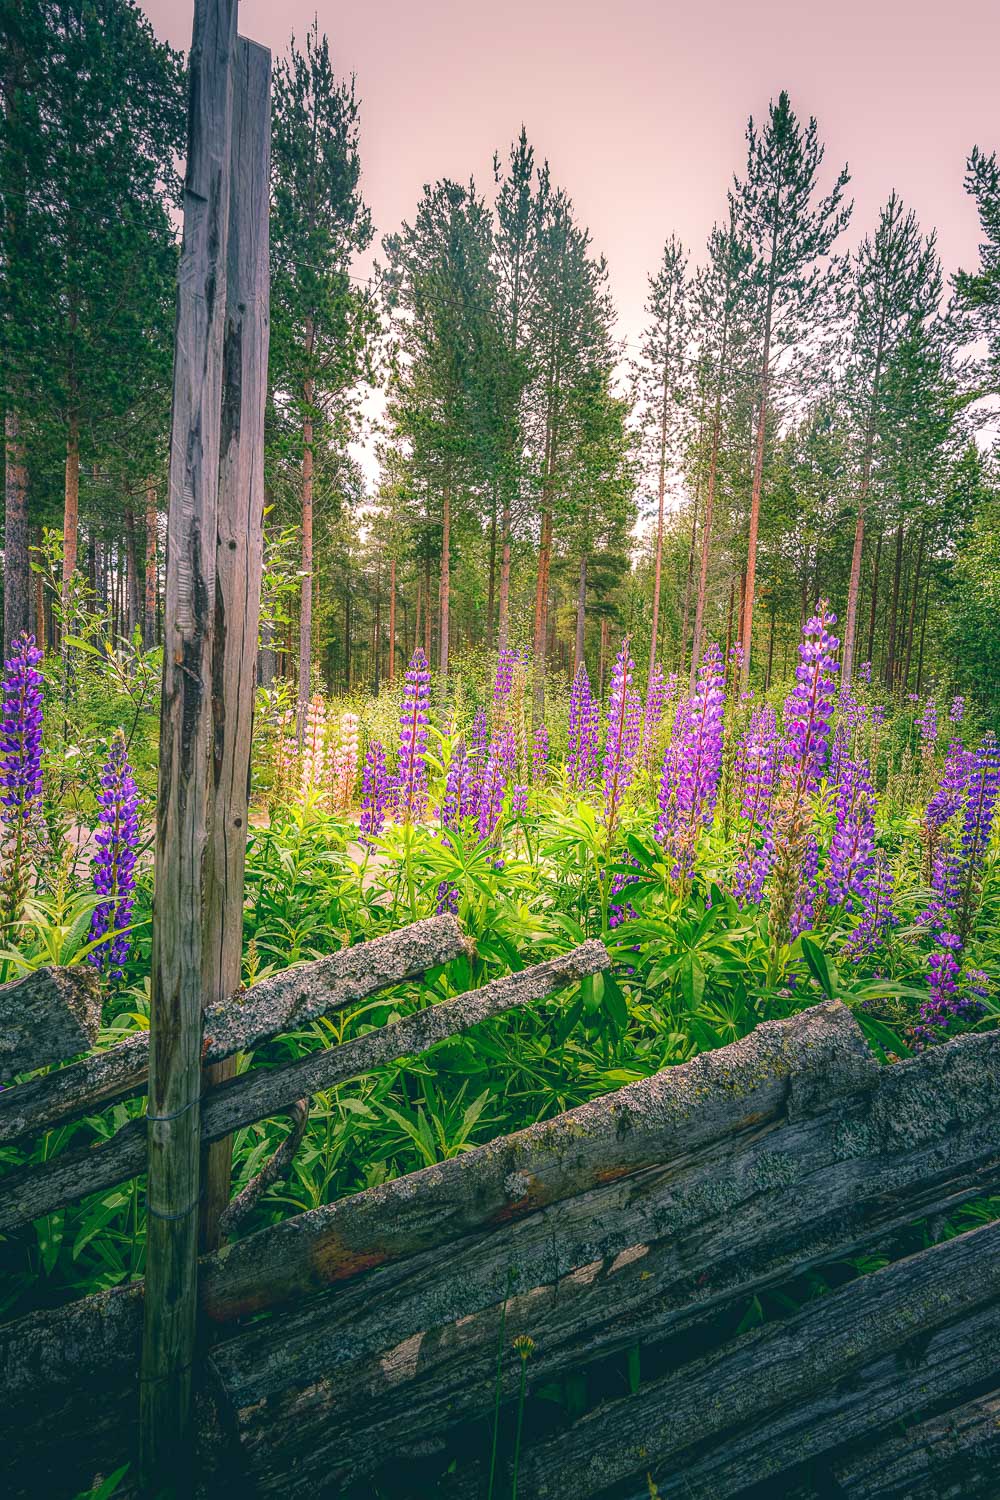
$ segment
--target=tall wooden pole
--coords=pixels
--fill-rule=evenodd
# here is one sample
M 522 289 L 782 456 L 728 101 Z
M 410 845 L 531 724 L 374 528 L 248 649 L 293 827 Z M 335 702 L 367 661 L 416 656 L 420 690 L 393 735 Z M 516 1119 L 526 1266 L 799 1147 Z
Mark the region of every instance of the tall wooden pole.
M 184 193 L 184 234 L 179 271 L 169 482 L 151 1004 L 145 1325 L 140 1377 L 140 1481 L 147 1494 L 184 1495 L 191 1489 L 191 1392 L 195 1337 L 200 1154 L 201 1012 L 212 948 L 206 922 L 206 879 L 211 862 L 214 791 L 212 684 L 223 352 L 229 209 L 232 68 L 236 39 L 236 0 L 196 0 L 190 67 L 188 154 Z
M 263 544 L 264 471 L 263 444 L 268 345 L 269 289 L 268 223 L 270 123 L 270 53 L 241 37 L 237 45 L 233 87 L 231 176 L 218 509 L 212 696 L 215 809 L 204 911 L 209 941 L 203 1001 L 206 1006 L 232 997 L 239 988 L 241 974 L 245 860 L 253 708 L 256 680 Z M 204 1163 L 201 1232 L 202 1250 L 219 1247 L 219 1220 L 229 1201 L 232 1137 L 209 1146 Z M 235 1056 L 207 1070 L 206 1083 L 215 1083 L 236 1074 Z

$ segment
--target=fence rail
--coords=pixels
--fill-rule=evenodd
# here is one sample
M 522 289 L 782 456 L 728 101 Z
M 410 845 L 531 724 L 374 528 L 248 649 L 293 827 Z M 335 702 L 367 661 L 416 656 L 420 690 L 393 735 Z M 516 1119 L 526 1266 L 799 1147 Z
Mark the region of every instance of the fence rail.
M 963 1038 L 891 1067 L 877 1065 L 850 1013 L 836 1001 L 760 1027 L 747 1038 L 450 1160 L 252 1234 L 201 1259 L 199 1297 L 206 1342 L 199 1410 L 201 1482 L 207 1493 L 231 1483 L 257 1495 L 486 1496 L 495 1407 L 499 1408 L 495 1495 L 510 1493 L 521 1360 L 510 1346 L 520 1335 L 532 1340 L 517 1478 L 520 1496 L 646 1500 L 651 1477 L 662 1496 L 820 1496 L 830 1477 L 851 1497 L 987 1495 L 1000 1458 L 1000 1223 L 945 1238 L 945 1216 L 1000 1189 L 1000 1032 Z M 33 1315 L 0 1328 L 0 1365 L 7 1402 L 0 1422 L 10 1493 L 70 1494 L 134 1454 L 141 1285 Z M 540 998 L 607 964 L 602 946 L 593 943 L 279 1070 L 250 1072 L 205 1096 L 207 1139 L 391 1058 L 411 1054 L 508 1007 Z M 264 1037 L 327 1009 L 331 993 L 367 994 L 366 944 L 326 961 L 322 987 L 303 969 L 281 977 L 309 999 L 262 1014 L 255 991 L 209 1035 Z M 396 976 L 465 945 L 457 926 L 441 918 L 385 940 L 376 972 Z M 289 1075 L 266 1098 L 237 1084 Z M 822 1268 L 834 1290 L 808 1298 L 808 1278 Z M 844 1263 L 867 1253 L 875 1270 L 857 1277 Z M 767 1305 L 772 1317 L 756 1328 L 747 1312 Z

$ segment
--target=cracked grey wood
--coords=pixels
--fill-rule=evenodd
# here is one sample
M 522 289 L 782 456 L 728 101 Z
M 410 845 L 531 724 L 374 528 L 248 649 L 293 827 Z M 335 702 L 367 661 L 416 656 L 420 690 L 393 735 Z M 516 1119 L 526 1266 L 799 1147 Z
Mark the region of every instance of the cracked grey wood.
M 995 1106 L 1000 1069 L 1000 1033 L 968 1039 L 880 1073 L 878 1090 L 831 1101 L 831 1113 L 750 1128 L 686 1156 L 611 1182 L 519 1221 L 450 1240 L 444 1265 L 439 1246 L 368 1274 L 216 1348 L 213 1358 L 255 1452 L 290 1441 L 345 1478 L 420 1435 L 445 1440 L 449 1426 L 489 1411 L 495 1390 L 496 1331 L 510 1272 L 517 1275 L 506 1309 L 507 1334 L 533 1336 L 532 1379 L 541 1382 L 630 1346 L 679 1335 L 809 1266 L 853 1254 L 886 1232 L 985 1192 L 1000 1179 L 1000 1121 Z M 210 1311 L 233 1308 L 224 1255 L 203 1268 L 202 1295 Z M 418 1195 L 418 1173 L 395 1212 L 432 1223 L 436 1205 L 431 1183 Z M 302 1222 L 295 1219 L 233 1247 L 249 1256 L 263 1248 L 266 1234 L 287 1240 Z M 509 1367 L 504 1395 L 516 1393 L 517 1370 Z M 253 1283 L 245 1263 L 237 1287 Z
M 0 986 L 0 1081 L 11 1079 L 14 1075 L 64 1060 L 92 1048 L 100 1026 L 101 1008 L 96 971 L 88 965 L 73 967 L 46 967 L 35 970 Z M 4 1089 L 4 1095 L 15 1093 L 16 1089 Z
M 150 980 L 149 1100 L 145 1323 L 140 1372 L 140 1484 L 145 1493 L 185 1494 L 191 1478 L 191 1399 L 195 1342 L 198 1210 L 200 1182 L 201 1013 L 220 935 L 210 928 L 205 900 L 215 812 L 212 689 L 221 411 L 229 223 L 239 192 L 232 193 L 231 127 L 237 0 L 195 0 L 189 71 L 188 140 L 183 197 L 184 229 L 179 264 L 172 395 L 155 856 L 155 893 Z
M 265 1302 L 281 1300 L 288 1282 L 267 1283 L 277 1250 L 293 1263 L 327 1255 L 310 1287 L 322 1287 L 332 1274 L 348 1278 L 245 1328 L 232 1327 L 210 1356 L 219 1417 L 213 1442 L 232 1433 L 257 1493 L 311 1494 L 443 1445 L 456 1426 L 492 1410 L 498 1323 L 511 1269 L 518 1273 L 507 1308 L 507 1335 L 527 1332 L 537 1340 L 528 1375 L 538 1383 L 637 1344 L 651 1350 L 808 1266 L 852 1254 L 898 1227 L 992 1189 L 1000 1182 L 1000 1032 L 967 1037 L 890 1068 L 874 1065 L 843 1007 L 823 1006 L 705 1058 L 700 1069 L 669 1069 L 655 1088 L 625 1090 L 513 1138 L 518 1173 L 497 1198 L 497 1142 L 450 1162 L 262 1232 L 201 1262 L 202 1298 L 214 1316 L 234 1316 L 258 1265 Z M 632 1423 L 629 1400 L 600 1408 L 549 1445 L 528 1442 L 521 1475 L 538 1474 L 560 1497 L 564 1460 L 573 1463 L 580 1500 L 615 1486 L 616 1500 L 646 1500 L 645 1475 L 625 1451 L 633 1427 L 651 1436 L 661 1492 L 690 1499 L 680 1479 L 701 1476 L 694 1493 L 738 1494 L 748 1472 L 783 1473 L 809 1453 L 843 1462 L 842 1432 L 876 1445 L 890 1440 L 884 1424 L 913 1417 L 927 1423 L 925 1386 L 954 1408 L 991 1378 L 999 1342 L 996 1225 L 926 1253 L 940 1259 L 903 1262 L 840 1292 L 805 1306 L 795 1325 L 773 1325 L 639 1390 L 650 1406 Z M 93 1410 L 94 1434 L 77 1417 L 91 1371 L 120 1413 L 134 1392 L 126 1356 L 141 1310 L 140 1291 L 33 1317 L 0 1330 L 0 1360 L 18 1430 L 3 1433 L 5 1453 L 27 1455 L 53 1431 L 85 1468 L 86 1451 L 113 1453 L 114 1439 Z M 535 1166 L 547 1197 L 524 1204 L 524 1182 Z M 511 1360 L 501 1389 L 506 1400 L 516 1391 L 517 1361 Z M 705 1430 L 695 1447 L 684 1434 Z

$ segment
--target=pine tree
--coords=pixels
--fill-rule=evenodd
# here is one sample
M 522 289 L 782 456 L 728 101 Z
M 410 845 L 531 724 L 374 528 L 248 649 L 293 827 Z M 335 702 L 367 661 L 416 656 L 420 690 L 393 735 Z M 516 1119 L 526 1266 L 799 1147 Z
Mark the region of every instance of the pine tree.
M 865 236 L 854 258 L 854 312 L 852 357 L 848 377 L 848 390 L 862 437 L 856 523 L 843 634 L 842 681 L 849 685 L 852 675 L 865 523 L 865 511 L 870 491 L 875 444 L 884 431 L 886 416 L 883 387 L 885 370 L 903 338 L 936 310 L 942 283 L 933 233 L 923 240 L 913 212 L 907 212 L 894 191 L 881 213 L 874 237 Z
M 310 692 L 314 582 L 314 512 L 318 445 L 331 443 L 343 452 L 357 416 L 351 400 L 359 379 L 368 369 L 374 320 L 371 298 L 350 283 L 353 258 L 371 243 L 371 218 L 360 193 L 359 108 L 353 83 L 336 79 L 327 40 L 314 21 L 301 52 L 292 38 L 288 59 L 277 63 L 273 80 L 270 381 L 295 432 L 301 514 L 301 590 L 300 594 L 297 728 L 301 739 Z
M 1000 393 L 1000 165 L 996 151 L 988 157 L 976 146 L 968 160 L 965 186 L 975 199 L 983 237 L 980 246 L 980 266 L 976 272 L 959 271 L 954 279 L 957 308 L 962 317 L 962 330 L 969 342 L 982 338 L 986 346 L 986 359 L 974 373 L 981 393 Z
M 732 200 L 739 234 L 751 246 L 762 311 L 759 364 L 759 385 L 741 639 L 744 653 L 741 677 L 742 688 L 748 686 L 756 576 L 756 559 L 767 427 L 776 359 L 782 351 L 803 338 L 826 311 L 826 303 L 840 268 L 826 259 L 835 240 L 848 221 L 852 207 L 842 202 L 849 177 L 845 166 L 829 195 L 816 199 L 817 177 L 824 153 L 813 117 L 803 130 L 784 91 L 769 107 L 768 122 L 759 135 L 751 118 L 747 131 L 748 155 L 746 177 L 735 184 Z
M 611 369 L 615 361 L 612 340 L 613 309 L 607 290 L 606 261 L 591 257 L 589 232 L 575 224 L 571 200 L 560 190 L 553 192 L 539 244 L 538 292 L 531 320 L 537 375 L 532 390 L 536 482 L 539 498 L 539 539 L 533 631 L 535 711 L 540 714 L 544 703 L 544 676 L 548 647 L 550 576 L 553 555 L 555 511 L 558 497 L 565 489 L 574 442 L 573 395 L 589 372 Z
M 32 418 L 59 430 L 65 458 L 63 521 L 63 602 L 77 563 L 81 464 L 121 438 L 121 428 L 152 391 L 163 394 L 169 387 L 176 251 L 168 204 L 176 194 L 175 161 L 184 139 L 183 80 L 179 55 L 158 42 L 134 0 L 88 0 L 84 5 L 38 0 L 14 10 L 43 46 L 30 80 L 35 137 L 18 162 L 26 195 L 19 229 L 27 253 L 5 263 L 6 294 L 14 308 L 8 354 L 14 387 L 34 391 Z
M 500 570 L 498 612 L 498 649 L 508 647 L 510 628 L 510 576 L 512 529 L 523 497 L 525 461 L 525 395 L 533 376 L 535 352 L 529 336 L 538 293 L 540 241 L 547 216 L 550 187 L 547 163 L 538 169 L 523 126 L 517 142 L 511 147 L 506 174 L 502 173 L 498 156 L 494 156 L 494 177 L 498 186 L 493 253 L 498 304 L 498 371 L 495 408 L 499 431 L 498 480 L 500 495 Z
M 638 392 L 644 407 L 647 444 L 650 438 L 655 464 L 657 501 L 650 650 L 647 686 L 652 683 L 659 637 L 665 506 L 668 468 L 676 466 L 685 422 L 685 368 L 690 315 L 688 306 L 687 257 L 680 242 L 673 236 L 666 242 L 658 271 L 649 277 L 646 310 L 649 319 L 636 372 Z
M 745 283 L 750 254 L 737 236 L 732 215 L 727 229 L 714 227 L 708 243 L 708 262 L 697 278 L 695 290 L 696 328 L 700 354 L 711 389 L 711 407 L 700 558 L 692 642 L 691 667 L 692 688 L 701 654 L 709 558 L 711 546 L 724 416 L 724 404 L 731 394 L 734 370 L 740 369 L 734 355 L 738 334 L 736 325 L 747 290 Z
M 463 185 L 445 180 L 425 189 L 413 222 L 385 239 L 387 295 L 394 317 L 397 357 L 388 413 L 398 438 L 410 444 L 413 465 L 440 499 L 439 661 L 441 675 L 447 674 L 450 645 L 452 523 L 455 505 L 462 493 L 482 483 L 494 373 L 495 292 L 491 262 L 491 217 L 473 182 Z

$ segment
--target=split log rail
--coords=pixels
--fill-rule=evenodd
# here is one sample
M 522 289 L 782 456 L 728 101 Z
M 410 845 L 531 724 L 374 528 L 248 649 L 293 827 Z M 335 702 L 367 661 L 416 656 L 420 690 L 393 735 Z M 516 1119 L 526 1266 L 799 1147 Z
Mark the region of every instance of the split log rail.
M 1000 1032 L 964 1037 L 892 1066 L 877 1064 L 847 1008 L 829 1001 L 785 1021 L 765 1022 L 745 1039 L 423 1170 L 241 1237 L 199 1260 L 196 1489 L 199 1494 L 479 1497 L 512 1493 L 515 1430 L 522 1425 L 516 1489 L 530 1500 L 648 1500 L 652 1481 L 659 1496 L 887 1500 L 993 1495 L 1000 1466 L 1000 1221 L 992 1218 L 1000 1188 Z M 7 1494 L 73 1496 L 138 1453 L 137 1378 L 145 1288 L 137 1284 L 0 1326 L 0 1372 L 6 1399 L 0 1421 Z M 555 992 L 607 966 L 605 950 L 593 942 L 286 1065 L 257 1068 L 207 1090 L 203 1117 L 208 1136 L 283 1110 L 295 1121 L 277 1160 L 246 1193 L 246 1206 L 291 1161 L 308 1095 Z M 212 1047 L 251 1047 L 461 956 L 468 946 L 453 919 L 441 916 L 267 980 L 210 1016 Z M 134 1041 L 0 1093 L 6 1140 L 24 1140 L 37 1128 L 144 1086 L 143 1049 Z M 529 1340 L 526 1404 L 521 1410 L 518 1341 Z

